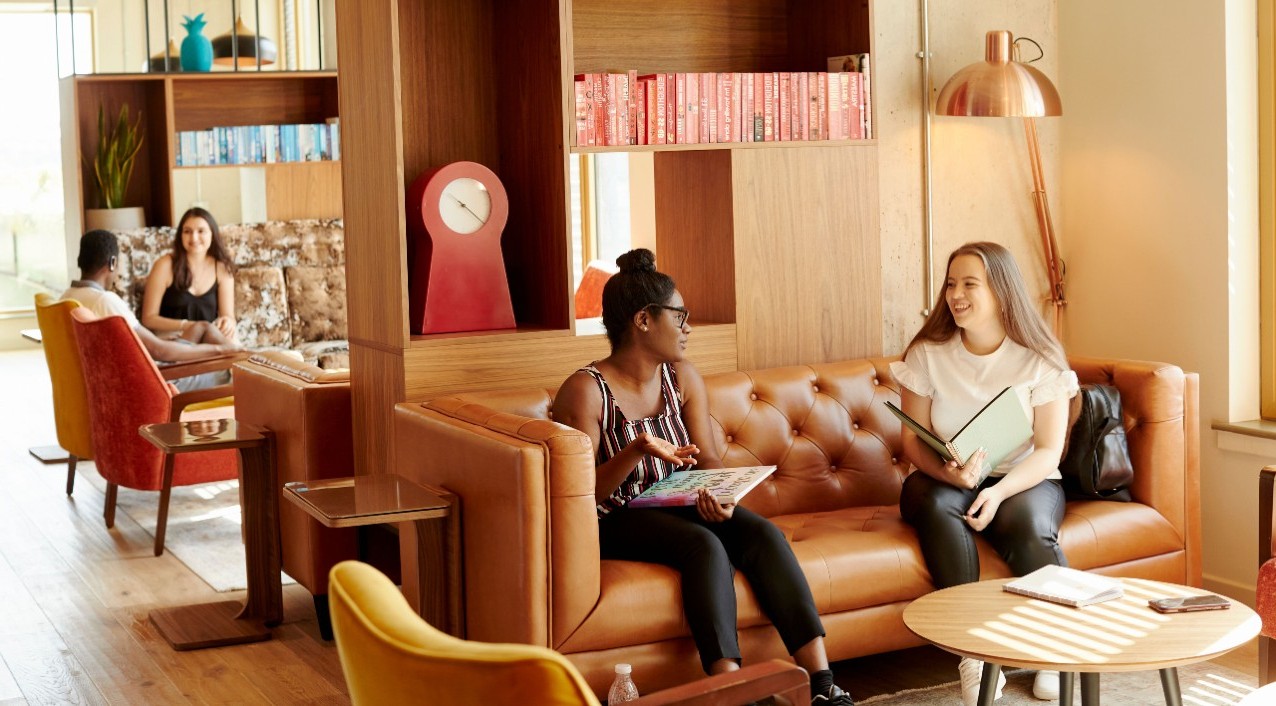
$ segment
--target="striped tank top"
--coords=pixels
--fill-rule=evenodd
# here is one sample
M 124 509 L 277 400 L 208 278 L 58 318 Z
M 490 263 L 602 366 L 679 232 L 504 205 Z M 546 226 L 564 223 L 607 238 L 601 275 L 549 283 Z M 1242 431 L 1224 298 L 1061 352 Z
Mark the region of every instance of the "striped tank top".
M 676 446 L 683 446 L 690 443 L 690 438 L 681 415 L 682 399 L 673 367 L 669 364 L 661 364 L 660 369 L 662 396 L 664 400 L 663 410 L 656 415 L 639 420 L 627 420 L 617 404 L 615 398 L 602 374 L 592 365 L 583 368 L 597 383 L 603 398 L 600 422 L 600 442 L 596 462 L 599 466 L 616 455 L 641 433 L 646 432 L 670 442 Z M 675 468 L 665 461 L 648 455 L 634 468 L 616 490 L 596 508 L 600 517 L 625 506 L 629 501 L 660 480 L 668 476 Z

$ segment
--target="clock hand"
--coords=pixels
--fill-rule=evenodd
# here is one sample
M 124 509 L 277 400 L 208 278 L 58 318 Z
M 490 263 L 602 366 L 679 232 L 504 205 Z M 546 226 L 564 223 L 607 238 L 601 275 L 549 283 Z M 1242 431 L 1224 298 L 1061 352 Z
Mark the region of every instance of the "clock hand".
M 452 194 L 449 193 L 448 196 L 458 203 L 458 205 L 473 216 L 481 224 L 485 223 L 484 219 L 480 217 L 474 212 L 463 202 Z

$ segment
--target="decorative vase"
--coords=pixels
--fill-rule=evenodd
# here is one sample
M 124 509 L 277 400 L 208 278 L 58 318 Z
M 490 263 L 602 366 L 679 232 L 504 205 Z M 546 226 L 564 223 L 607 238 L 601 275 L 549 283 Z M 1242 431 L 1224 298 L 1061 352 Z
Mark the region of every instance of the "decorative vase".
M 145 227 L 144 207 L 122 207 L 111 209 L 85 209 L 84 230 L 102 229 L 116 231 L 129 230 Z
M 184 72 L 208 72 L 211 68 L 213 60 L 213 52 L 211 40 L 202 34 L 206 23 L 203 18 L 205 14 L 201 13 L 193 18 L 184 15 L 182 25 L 188 32 L 181 45 L 181 67 Z

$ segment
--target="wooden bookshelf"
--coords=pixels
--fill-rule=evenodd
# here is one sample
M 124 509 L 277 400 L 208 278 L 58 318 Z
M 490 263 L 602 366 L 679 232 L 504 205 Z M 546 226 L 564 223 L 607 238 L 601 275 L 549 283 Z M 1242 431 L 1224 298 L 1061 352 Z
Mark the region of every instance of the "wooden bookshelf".
M 237 73 L 99 74 L 74 76 L 61 80 L 62 114 L 74 118 L 63 122 L 63 144 L 76 156 L 90 153 L 96 148 L 99 105 L 113 121 L 122 105 L 127 103 L 134 120 L 141 110 L 143 141 L 126 198 L 126 205 L 144 207 L 148 225 L 175 225 L 172 202 L 174 170 L 266 168 L 268 218 L 341 217 L 341 166 L 334 162 L 176 167 L 176 137 L 178 132 L 243 125 L 320 123 L 338 115 L 336 72 L 247 72 Z M 83 158 L 76 158 L 77 167 L 66 177 L 68 212 L 68 232 L 81 230 L 84 208 L 94 208 L 100 196 Z
M 607 353 L 605 336 L 576 328 L 572 301 L 569 163 L 578 153 L 654 151 L 657 264 L 675 277 L 693 315 L 691 357 L 704 372 L 828 361 L 880 353 L 882 323 L 876 141 L 574 148 L 574 74 L 624 69 L 652 72 L 825 71 L 828 56 L 871 51 L 872 21 L 869 0 L 444 0 L 369 0 L 338 5 L 340 75 L 349 309 L 357 464 L 361 473 L 393 470 L 393 404 L 469 390 L 556 385 L 576 368 Z M 482 162 L 500 177 L 509 194 L 512 212 L 502 240 L 517 326 L 514 330 L 422 337 L 408 334 L 405 189 L 424 170 L 457 160 Z

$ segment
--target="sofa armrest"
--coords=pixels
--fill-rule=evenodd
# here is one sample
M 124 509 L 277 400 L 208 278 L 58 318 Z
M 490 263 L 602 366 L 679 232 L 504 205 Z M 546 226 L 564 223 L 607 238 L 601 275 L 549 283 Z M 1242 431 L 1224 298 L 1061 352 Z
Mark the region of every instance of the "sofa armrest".
M 595 470 L 591 443 L 582 432 L 547 420 L 500 412 L 456 398 L 444 398 L 424 404 L 401 403 L 395 409 L 395 452 L 397 473 L 418 482 L 442 488 L 458 495 L 463 506 L 462 531 L 467 638 L 476 640 L 518 642 L 558 648 L 584 620 L 600 597 L 600 560 L 594 493 Z M 413 559 L 409 542 L 404 542 L 405 577 Z
M 1180 534 L 1184 542 L 1187 573 L 1183 583 L 1199 586 L 1202 580 L 1201 549 L 1199 376 L 1169 364 L 1141 361 L 1070 357 L 1070 362 L 1082 383 L 1114 384 L 1120 392 L 1134 474 L 1131 492 L 1133 499 L 1158 511 Z
M 1273 494 L 1276 490 L 1276 465 L 1265 466 L 1260 472 L 1259 481 L 1259 510 L 1258 563 L 1260 567 L 1273 557 L 1273 548 L 1276 543 L 1276 536 L 1273 536 Z

